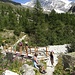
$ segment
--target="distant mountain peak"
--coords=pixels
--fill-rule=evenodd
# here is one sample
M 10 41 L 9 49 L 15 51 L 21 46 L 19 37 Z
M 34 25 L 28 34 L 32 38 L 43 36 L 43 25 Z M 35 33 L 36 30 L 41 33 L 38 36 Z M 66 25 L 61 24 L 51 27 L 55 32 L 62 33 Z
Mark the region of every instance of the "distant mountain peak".
M 40 2 L 42 7 L 44 11 L 48 11 L 49 12 L 53 10 L 53 9 L 58 13 L 64 13 L 68 11 L 72 5 L 71 2 L 73 1 L 65 0 L 39 0 L 39 2 Z M 25 7 L 34 7 L 36 0 L 31 0 L 31 1 L 24 4 L 21 4 Z

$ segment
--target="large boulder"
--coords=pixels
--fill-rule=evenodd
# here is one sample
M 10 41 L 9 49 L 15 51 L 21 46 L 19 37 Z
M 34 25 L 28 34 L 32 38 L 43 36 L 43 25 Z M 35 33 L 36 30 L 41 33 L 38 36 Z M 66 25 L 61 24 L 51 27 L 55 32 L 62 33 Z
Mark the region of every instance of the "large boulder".
M 6 70 L 6 71 L 1 74 L 4 75 L 20 75 L 16 73 L 9 70 Z
M 69 68 L 73 68 L 75 65 L 75 52 L 71 52 L 73 53 L 69 53 L 65 54 L 62 56 L 63 60 L 64 69 Z
M 35 75 L 35 71 L 33 70 L 34 68 L 33 67 L 28 65 L 29 64 L 24 64 L 21 68 L 22 75 Z

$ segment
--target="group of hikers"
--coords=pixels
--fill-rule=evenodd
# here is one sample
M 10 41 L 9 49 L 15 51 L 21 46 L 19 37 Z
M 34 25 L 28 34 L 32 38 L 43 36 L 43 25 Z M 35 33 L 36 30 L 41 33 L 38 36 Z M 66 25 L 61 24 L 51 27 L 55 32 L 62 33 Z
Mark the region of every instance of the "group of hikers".
M 43 74 L 48 73 L 46 71 L 43 63 L 39 63 L 38 60 L 37 56 L 39 55 L 35 52 L 33 58 L 33 63 L 35 68 L 37 69 Z M 54 52 L 52 51 L 49 53 L 51 65 L 53 66 L 54 60 L 54 55 L 53 57 Z M 28 48 L 28 45 L 26 43 L 25 47 L 27 55 L 28 57 L 28 50 L 27 52 Z M 22 46 L 22 43 L 19 43 L 19 46 Z
M 37 69 L 43 74 L 47 73 L 45 69 L 44 64 L 39 62 L 37 57 L 38 55 L 37 51 L 36 53 L 35 51 L 33 58 L 33 63 L 35 68 Z M 49 54 L 48 55 L 50 56 L 51 68 L 53 66 L 54 60 L 54 55 L 53 57 L 54 52 L 52 51 L 51 50 Z M 25 47 L 26 51 L 26 55 L 28 56 L 28 50 L 27 52 L 28 48 L 28 45 L 26 43 Z M 20 43 L 20 46 L 22 46 L 22 43 Z
M 38 54 L 36 52 L 33 57 L 33 63 L 35 68 L 37 69 L 43 74 L 48 73 L 46 71 L 43 63 L 39 63 L 37 58 Z M 53 53 L 55 52 L 51 51 L 49 55 L 50 57 L 51 64 L 53 67 L 54 59 Z

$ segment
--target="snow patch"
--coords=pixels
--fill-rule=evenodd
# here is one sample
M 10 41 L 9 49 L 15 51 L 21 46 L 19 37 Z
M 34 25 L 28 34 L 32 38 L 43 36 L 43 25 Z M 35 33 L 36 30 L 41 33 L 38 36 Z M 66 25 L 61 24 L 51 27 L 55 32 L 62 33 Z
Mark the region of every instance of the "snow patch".
M 65 12 L 58 9 L 53 9 L 58 13 L 65 13 Z
M 44 11 L 48 11 L 49 12 L 50 10 L 50 13 L 52 9 L 56 10 L 57 13 L 63 13 L 68 11 L 72 5 L 71 4 L 72 1 L 66 0 L 39 0 Z M 23 7 L 34 7 L 35 3 L 36 0 L 31 0 L 31 1 L 21 5 L 25 6 Z

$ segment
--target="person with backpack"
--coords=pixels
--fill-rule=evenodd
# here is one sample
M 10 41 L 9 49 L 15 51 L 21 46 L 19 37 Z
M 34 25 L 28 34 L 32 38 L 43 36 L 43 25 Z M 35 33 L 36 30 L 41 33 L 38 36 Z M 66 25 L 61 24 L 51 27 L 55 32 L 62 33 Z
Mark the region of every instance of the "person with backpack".
M 50 54 L 50 58 L 51 64 L 53 67 L 54 59 L 53 53 L 55 52 L 51 51 Z

